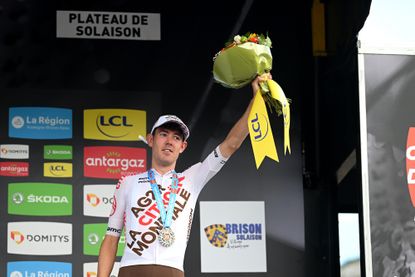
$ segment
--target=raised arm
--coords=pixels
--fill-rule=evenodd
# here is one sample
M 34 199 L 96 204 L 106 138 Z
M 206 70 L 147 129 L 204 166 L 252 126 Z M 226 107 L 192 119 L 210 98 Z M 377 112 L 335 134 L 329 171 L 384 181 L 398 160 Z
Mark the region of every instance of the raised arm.
M 220 145 L 220 150 L 222 154 L 225 158 L 228 158 L 238 149 L 249 133 L 248 125 L 247 123 L 249 114 L 253 103 L 253 99 L 251 99 L 250 103 L 242 116 L 234 125 L 229 132 L 225 139 Z M 259 83 L 264 81 L 268 79 L 272 79 L 271 73 L 266 73 L 254 79 L 251 83 L 252 90 L 253 92 L 253 97 L 259 89 Z

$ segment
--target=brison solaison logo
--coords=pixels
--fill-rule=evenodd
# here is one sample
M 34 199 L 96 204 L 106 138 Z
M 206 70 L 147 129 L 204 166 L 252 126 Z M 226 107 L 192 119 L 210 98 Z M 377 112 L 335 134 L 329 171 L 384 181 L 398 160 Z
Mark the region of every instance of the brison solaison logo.
M 84 147 L 84 175 L 87 177 L 103 178 L 118 179 L 122 176 L 128 174 L 144 172 L 146 169 L 146 149 L 142 148 L 122 147 L 94 146 L 92 147 Z
M 229 223 L 225 224 L 213 224 L 208 226 L 204 228 L 205 234 L 209 242 L 214 246 L 219 248 L 223 248 L 226 246 L 230 248 L 249 247 L 249 245 L 240 244 L 240 242 L 244 242 L 263 239 L 262 232 L 262 224 L 258 223 Z

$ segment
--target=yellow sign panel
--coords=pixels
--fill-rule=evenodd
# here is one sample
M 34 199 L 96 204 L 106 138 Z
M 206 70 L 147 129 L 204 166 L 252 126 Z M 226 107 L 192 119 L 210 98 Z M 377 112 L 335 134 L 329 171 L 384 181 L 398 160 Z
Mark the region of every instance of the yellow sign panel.
M 72 163 L 44 163 L 44 176 L 47 177 L 64 178 L 68 177 L 72 177 L 72 172 L 73 170 Z
M 140 135 L 144 137 L 146 136 L 146 112 L 141 110 L 123 109 L 88 109 L 84 111 L 84 138 L 87 139 L 103 140 L 122 141 L 137 141 Z

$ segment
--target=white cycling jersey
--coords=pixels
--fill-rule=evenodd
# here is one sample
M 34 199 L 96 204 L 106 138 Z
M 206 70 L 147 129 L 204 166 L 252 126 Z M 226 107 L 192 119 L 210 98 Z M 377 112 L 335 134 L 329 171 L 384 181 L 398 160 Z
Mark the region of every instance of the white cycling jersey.
M 160 244 L 157 237 L 162 225 L 160 215 L 154 195 L 152 191 L 147 172 L 139 174 L 123 177 L 116 187 L 113 206 L 108 222 L 107 235 L 120 236 L 124 226 L 126 242 L 123 256 L 120 263 L 120 267 L 135 265 L 158 264 L 173 267 L 183 271 L 183 265 L 185 252 L 190 233 L 194 211 L 198 196 L 204 186 L 222 167 L 227 159 L 222 156 L 218 146 L 203 162 L 197 163 L 178 175 L 179 182 L 171 227 L 175 235 L 175 241 L 171 247 L 165 247 Z M 156 181 L 159 186 L 165 207 L 167 208 L 170 192 L 172 172 L 162 175 L 153 169 Z

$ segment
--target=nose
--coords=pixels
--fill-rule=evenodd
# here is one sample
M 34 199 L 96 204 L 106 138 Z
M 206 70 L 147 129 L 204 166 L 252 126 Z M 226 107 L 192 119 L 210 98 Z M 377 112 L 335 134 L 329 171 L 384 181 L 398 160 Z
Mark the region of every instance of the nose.
M 172 145 L 172 141 L 174 138 L 174 136 L 172 135 L 168 135 L 166 140 L 166 144 Z

